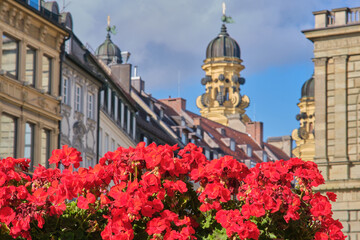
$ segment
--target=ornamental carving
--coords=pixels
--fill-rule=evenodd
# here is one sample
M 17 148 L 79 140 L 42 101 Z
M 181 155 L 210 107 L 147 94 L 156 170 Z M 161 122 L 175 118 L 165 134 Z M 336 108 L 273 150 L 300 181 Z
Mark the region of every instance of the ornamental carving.
M 39 35 L 40 41 L 45 42 L 45 38 L 48 32 L 48 27 L 44 25 L 40 28 L 40 37 Z

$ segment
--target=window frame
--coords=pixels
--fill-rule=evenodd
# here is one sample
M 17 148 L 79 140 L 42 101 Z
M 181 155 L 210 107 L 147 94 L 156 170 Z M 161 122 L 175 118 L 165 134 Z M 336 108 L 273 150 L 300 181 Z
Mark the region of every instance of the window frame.
M 41 89 L 47 93 L 50 94 L 53 92 L 51 90 L 52 86 L 52 65 L 53 65 L 52 61 L 52 57 L 48 56 L 50 55 L 43 54 L 42 59 L 42 74 Z M 47 59 L 49 64 L 48 71 L 48 73 L 44 72 L 44 59 Z M 44 76 L 47 75 L 48 81 L 48 85 L 46 90 L 44 87 Z
M 92 94 L 94 93 L 88 92 L 88 106 L 87 117 L 90 119 L 94 119 L 94 96 L 96 95 Z
M 31 86 L 35 87 L 36 83 L 37 67 L 37 53 L 38 55 L 37 49 L 29 45 L 26 46 L 25 63 L 25 79 Z M 28 81 L 27 76 L 27 64 L 28 50 L 32 50 L 34 52 L 33 59 L 32 77 L 32 78 L 31 82 Z
M 8 34 L 3 32 L 2 37 L 2 52 L 1 65 L 1 69 L 5 70 L 7 73 L 6 75 L 11 78 L 18 80 L 19 74 L 20 53 L 20 40 Z M 8 70 L 4 69 L 4 61 L 3 63 L 4 57 L 4 36 L 12 40 L 16 43 L 16 51 L 17 49 L 15 56 L 16 56 L 15 65 L 15 75 L 11 74 Z
M 74 110 L 77 112 L 82 112 L 82 87 L 78 84 L 76 84 L 75 89 L 75 100 L 74 105 L 75 103 Z M 78 91 L 79 88 L 79 93 Z

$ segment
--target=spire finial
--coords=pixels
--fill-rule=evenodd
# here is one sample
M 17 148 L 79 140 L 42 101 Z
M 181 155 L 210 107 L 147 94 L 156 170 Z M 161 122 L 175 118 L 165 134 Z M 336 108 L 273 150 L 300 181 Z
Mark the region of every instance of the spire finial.
M 231 16 L 226 16 L 226 5 L 224 1 L 222 4 L 222 14 L 223 14 L 221 19 L 223 23 L 234 23 L 233 18 L 232 20 Z
M 110 37 L 110 33 L 114 35 L 116 34 L 116 29 L 115 25 L 113 26 L 110 25 L 110 17 L 108 14 L 107 19 L 107 27 L 106 29 L 108 33 L 108 37 Z

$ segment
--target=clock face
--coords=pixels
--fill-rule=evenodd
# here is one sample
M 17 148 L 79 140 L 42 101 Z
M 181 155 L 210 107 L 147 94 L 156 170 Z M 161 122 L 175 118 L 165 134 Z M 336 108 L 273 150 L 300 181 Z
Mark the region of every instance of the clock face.
M 298 130 L 298 134 L 300 138 L 305 139 L 307 139 L 309 136 L 309 134 L 304 127 L 300 127 Z

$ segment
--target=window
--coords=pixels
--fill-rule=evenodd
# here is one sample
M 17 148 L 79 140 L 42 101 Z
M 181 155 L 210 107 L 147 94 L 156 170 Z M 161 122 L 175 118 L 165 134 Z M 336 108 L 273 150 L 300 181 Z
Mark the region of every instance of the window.
M 250 166 L 252 168 L 256 166 L 256 163 L 253 161 L 251 161 Z
M 225 101 L 228 101 L 229 99 L 229 88 L 226 88 L 225 91 Z
M 36 66 L 36 50 L 30 47 L 27 47 L 26 50 L 26 56 L 25 75 L 25 79 L 30 85 L 35 86 Z
M 112 103 L 111 104 L 112 96 L 112 92 L 110 88 L 108 88 L 108 93 L 107 97 L 108 97 L 107 99 L 108 103 L 107 108 L 109 115 L 111 112 L 112 105 L 111 107 Z
M 146 121 L 149 122 L 150 122 L 150 115 L 147 114 L 146 117 Z
M 42 85 L 41 89 L 48 93 L 51 93 L 51 58 L 47 56 L 44 55 L 42 58 Z
M 75 111 L 80 112 L 81 112 L 81 100 L 82 90 L 80 85 L 76 85 L 75 94 Z
M 118 119 L 119 112 L 118 111 L 118 98 L 115 94 L 114 99 L 114 118 L 116 122 Z
M 63 94 L 62 92 L 63 97 L 62 100 L 64 104 L 68 104 L 69 102 L 69 79 L 64 77 L 63 80 Z
M 104 101 L 105 91 L 103 90 L 101 90 L 100 95 L 100 105 L 103 106 L 104 106 Z
M 98 132 L 99 136 L 99 157 L 102 157 L 103 156 L 103 152 L 102 139 L 102 128 L 99 128 L 99 134 Z
M 31 171 L 33 167 L 33 163 L 34 145 L 34 125 L 30 123 L 26 123 L 25 126 L 25 136 L 24 141 L 25 139 L 24 154 L 24 158 L 27 158 L 31 160 Z
M 2 57 L 1 68 L 6 71 L 9 76 L 16 79 L 18 78 L 18 70 L 19 50 L 19 42 L 16 40 L 6 35 L 3 35 L 2 42 Z
M 181 119 L 181 126 L 186 126 L 186 122 L 185 119 Z
M 247 153 L 246 154 L 250 157 L 252 157 L 252 148 L 249 144 L 247 147 Z
M 112 139 L 111 144 L 111 151 L 115 151 L 115 141 L 116 140 Z
M 210 152 L 207 148 L 205 151 L 205 155 L 207 159 L 210 159 Z
M 181 138 L 182 142 L 185 144 L 187 144 L 188 139 L 187 138 L 187 133 L 186 135 L 183 131 Z
M 124 126 L 122 126 L 126 129 L 127 129 L 128 121 L 128 108 L 125 104 L 124 109 Z
M 40 164 L 47 167 L 48 165 L 48 160 L 50 156 L 50 130 L 44 129 L 42 129 L 41 132 L 41 149 Z
M 121 99 L 118 99 L 118 121 L 120 124 L 123 118 L 122 113 L 122 103 Z
M 132 112 L 130 112 L 130 134 L 132 134 L 134 129 L 134 113 Z
M 160 118 L 162 119 L 164 116 L 164 112 L 161 108 L 160 113 Z
M 115 92 L 112 92 L 111 97 L 111 107 L 110 112 L 111 116 L 114 116 L 115 112 L 115 103 L 114 105 L 115 99 Z
M 28 4 L 32 7 L 38 10 L 40 10 L 39 7 L 40 5 L 39 0 L 28 0 Z
M 109 135 L 107 134 L 105 134 L 105 146 L 104 147 L 105 153 L 109 151 Z
M 17 123 L 16 118 L 11 117 L 7 115 L 3 114 L 1 117 L 0 122 L 0 160 L 1 158 L 10 157 L 16 157 L 16 141 Z
M 143 141 L 145 144 L 145 146 L 148 146 L 149 142 L 147 137 L 145 136 L 143 137 Z
M 90 93 L 89 92 L 88 99 L 88 118 L 92 119 L 94 118 L 93 114 L 94 110 L 93 111 L 94 107 L 94 95 Z
M 266 152 L 263 152 L 263 162 L 268 162 L 268 156 Z
M 231 151 L 235 151 L 235 141 L 231 139 L 230 144 L 230 149 Z

